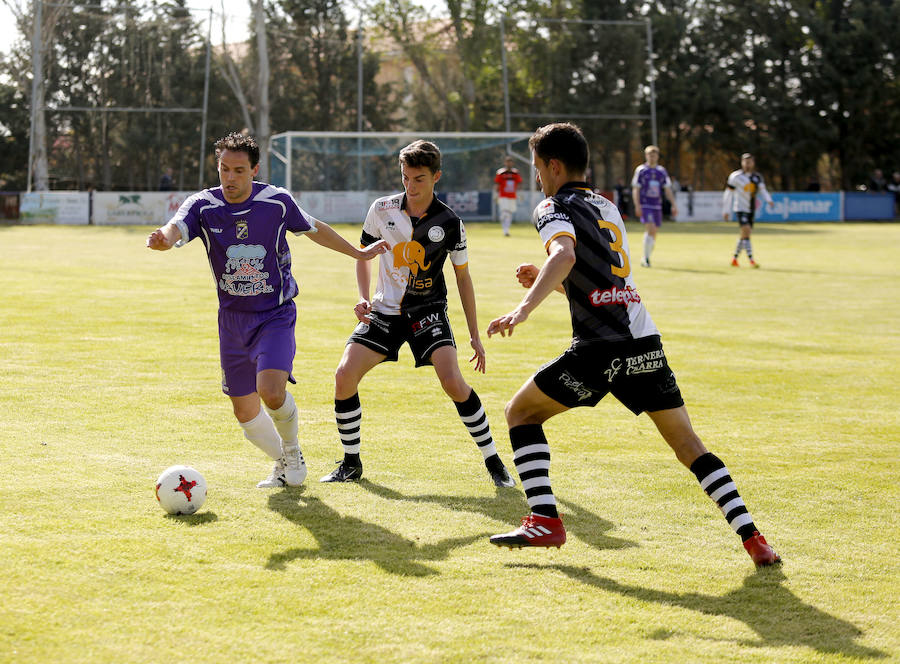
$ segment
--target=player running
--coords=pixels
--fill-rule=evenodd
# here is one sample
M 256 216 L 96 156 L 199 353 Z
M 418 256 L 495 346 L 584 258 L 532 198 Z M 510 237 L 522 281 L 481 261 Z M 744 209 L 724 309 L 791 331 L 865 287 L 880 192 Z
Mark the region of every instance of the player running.
M 504 236 L 509 236 L 513 217 L 517 206 L 517 191 L 523 180 L 519 172 L 514 166 L 514 162 L 512 156 L 506 156 L 504 162 L 504 168 L 497 170 L 494 180 L 496 187 L 498 208 L 500 216 L 501 225 Z
M 383 361 L 397 361 L 399 347 L 408 342 L 417 367 L 432 365 L 444 391 L 453 401 L 460 418 L 484 457 L 484 463 L 496 487 L 514 487 L 514 482 L 497 453 L 488 421 L 477 393 L 465 381 L 458 366 L 456 346 L 447 313 L 447 290 L 443 274 L 445 259 L 450 258 L 467 323 L 476 371 L 485 372 L 485 353 L 478 329 L 474 288 L 468 268 L 466 233 L 461 219 L 434 195 L 434 188 L 441 175 L 441 154 L 436 144 L 419 140 L 402 149 L 399 158 L 404 192 L 378 199 L 371 205 L 362 229 L 361 245 L 367 247 L 385 239 L 393 250 L 381 257 L 375 296 L 370 300 L 371 271 L 368 262 L 357 262 L 358 303 L 353 310 L 359 322 L 349 339 L 335 376 L 335 417 L 345 456 L 336 469 L 320 480 L 324 482 L 356 481 L 363 475 L 360 451 L 362 409 L 358 393 L 359 382 L 372 369 Z
M 766 187 L 762 175 L 754 170 L 756 161 L 751 153 L 744 153 L 741 157 L 741 168 L 732 172 L 728 177 L 723 194 L 723 218 L 728 221 L 732 211 L 740 226 L 740 236 L 731 263 L 735 267 L 739 266 L 738 259 L 741 249 L 745 250 L 751 266 L 759 269 L 759 264 L 754 260 L 752 247 L 750 239 L 752 231 L 757 204 L 757 196 L 761 196 L 767 203 L 772 204 L 773 200 Z
M 577 406 L 594 406 L 610 392 L 636 415 L 646 411 L 679 460 L 694 473 L 704 491 L 715 501 L 757 565 L 775 564 L 780 558 L 759 533 L 722 460 L 709 452 L 694 432 L 673 373 L 669 367 L 657 329 L 642 302 L 633 280 L 624 222 L 614 204 L 591 190 L 583 180 L 588 161 L 588 145 L 579 128 L 564 122 L 539 128 L 529 141 L 545 200 L 534 210 L 534 222 L 549 256 L 539 271 L 534 265 L 519 266 L 516 277 L 529 291 L 513 311 L 490 322 L 488 334 L 510 335 L 554 289 L 563 292 L 569 301 L 574 340 L 568 351 L 542 367 L 519 390 L 505 408 L 514 460 L 531 512 L 516 530 L 489 538 L 491 543 L 502 546 L 560 547 L 567 539 L 549 480 L 550 448 L 541 425 L 550 418 Z
M 233 132 L 215 143 L 220 186 L 196 193 L 185 201 L 171 220 L 146 238 L 149 249 L 162 250 L 179 247 L 200 236 L 215 279 L 219 301 L 218 321 L 223 392 L 231 399 L 234 414 L 247 439 L 275 461 L 271 474 L 256 486 L 263 488 L 300 485 L 308 473 L 298 442 L 298 414 L 294 398 L 286 389 L 287 381 L 296 382 L 291 373 L 295 350 L 296 307 L 293 301 L 299 290 L 291 272 L 291 257 L 285 234 L 305 235 L 318 244 L 365 262 L 386 250 L 386 243 L 373 243 L 360 252 L 325 223 L 305 214 L 287 190 L 253 180 L 259 169 L 259 148 L 254 138 Z
M 660 150 L 656 145 L 649 145 L 644 150 L 646 161 L 635 169 L 632 181 L 632 198 L 635 203 L 635 212 L 646 230 L 643 239 L 643 259 L 641 263 L 642 267 L 650 267 L 650 257 L 655 245 L 657 233 L 662 224 L 663 210 L 663 194 L 670 201 L 673 218 L 678 214 L 671 181 L 666 169 L 659 164 Z

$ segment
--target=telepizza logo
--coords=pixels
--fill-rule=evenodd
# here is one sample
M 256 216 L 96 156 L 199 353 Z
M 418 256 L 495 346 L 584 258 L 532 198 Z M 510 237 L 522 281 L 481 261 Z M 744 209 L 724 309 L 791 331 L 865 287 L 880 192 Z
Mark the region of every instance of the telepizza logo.
M 408 267 L 413 275 L 417 275 L 419 270 L 428 270 L 431 262 L 425 263 L 425 250 L 423 246 L 416 241 L 398 243 L 393 247 L 394 267 L 398 268 Z
M 626 286 L 623 290 L 614 286 L 605 290 L 596 289 L 590 293 L 589 297 L 593 306 L 597 307 L 618 304 L 640 303 L 641 299 L 637 291 L 632 286 Z

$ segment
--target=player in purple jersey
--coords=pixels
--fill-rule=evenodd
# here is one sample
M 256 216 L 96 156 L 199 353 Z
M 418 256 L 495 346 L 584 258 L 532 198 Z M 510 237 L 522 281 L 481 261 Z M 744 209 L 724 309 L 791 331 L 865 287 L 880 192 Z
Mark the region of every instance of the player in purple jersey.
M 515 463 L 531 512 L 516 530 L 491 537 L 490 541 L 499 546 L 561 546 L 567 538 L 549 480 L 550 452 L 542 423 L 576 406 L 594 406 L 610 392 L 637 415 L 646 411 L 678 459 L 693 472 L 705 492 L 715 501 L 756 565 L 770 565 L 781 560 L 758 531 L 723 462 L 708 451 L 694 431 L 674 376 L 664 354 L 658 331 L 645 309 L 631 275 L 627 237 L 621 215 L 610 201 L 592 192 L 583 180 L 588 161 L 588 145 L 579 128 L 564 122 L 539 128 L 529 141 L 543 193 L 548 197 L 535 209 L 534 221 L 549 256 L 539 271 L 534 265 L 521 265 L 516 276 L 529 291 L 513 311 L 490 322 L 487 334 L 510 335 L 553 290 L 561 290 L 569 301 L 574 336 L 571 348 L 543 367 L 522 386 L 505 408 Z
M 299 289 L 291 273 L 291 258 L 285 232 L 307 236 L 318 244 L 360 260 L 369 260 L 386 250 L 386 243 L 376 243 L 361 251 L 355 248 L 332 228 L 302 211 L 287 190 L 252 180 L 259 170 L 259 148 L 253 137 L 232 133 L 215 143 L 220 186 L 190 196 L 171 220 L 146 238 L 149 249 L 164 250 L 182 246 L 197 237 L 202 239 L 215 280 L 219 301 L 220 359 L 223 373 L 222 390 L 231 399 L 233 411 L 247 439 L 275 461 L 271 475 L 257 485 L 262 488 L 302 484 L 308 472 L 298 443 L 298 414 L 294 398 L 286 388 L 287 381 L 295 382 L 291 374 L 295 349 L 296 309 L 293 300 Z
M 650 267 L 650 257 L 654 247 L 658 230 L 661 226 L 663 213 L 663 194 L 670 201 L 673 217 L 677 217 L 677 207 L 672 189 L 672 184 L 666 169 L 659 164 L 660 149 L 654 145 L 648 145 L 644 151 L 646 162 L 636 168 L 632 181 L 632 196 L 635 203 L 635 213 L 644 225 L 645 231 L 643 239 L 643 258 L 641 263 L 642 267 Z

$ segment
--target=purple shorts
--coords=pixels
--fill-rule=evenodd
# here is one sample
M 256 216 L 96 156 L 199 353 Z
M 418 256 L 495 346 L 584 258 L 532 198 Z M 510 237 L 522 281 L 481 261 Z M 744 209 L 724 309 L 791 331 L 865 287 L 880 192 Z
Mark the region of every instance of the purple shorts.
M 232 397 L 246 396 L 257 391 L 256 376 L 261 370 L 274 369 L 288 372 L 290 382 L 296 382 L 291 374 L 296 348 L 295 334 L 296 308 L 293 300 L 266 312 L 250 312 L 219 310 L 218 318 L 220 349 L 220 360 L 223 374 L 221 391 Z
M 645 224 L 653 223 L 656 227 L 660 227 L 662 223 L 662 208 L 656 208 L 642 207 L 642 211 L 641 222 Z

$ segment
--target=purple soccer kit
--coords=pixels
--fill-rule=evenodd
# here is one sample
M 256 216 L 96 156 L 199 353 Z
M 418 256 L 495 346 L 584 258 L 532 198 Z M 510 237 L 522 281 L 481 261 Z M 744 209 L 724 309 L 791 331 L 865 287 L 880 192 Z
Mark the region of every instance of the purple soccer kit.
M 219 326 L 220 356 L 223 373 L 222 391 L 231 396 L 243 396 L 256 391 L 256 374 L 265 369 L 277 369 L 291 372 L 295 348 L 294 330 L 297 312 L 292 299 L 298 294 L 298 286 L 291 273 L 291 255 L 286 239 L 286 231 L 298 234 L 314 231 L 314 222 L 300 209 L 288 190 L 254 181 L 249 199 L 237 205 L 225 201 L 221 187 L 207 189 L 187 198 L 171 221 L 179 228 L 182 238 L 175 246 L 181 246 L 197 237 L 202 239 L 215 280 L 219 301 Z
M 657 227 L 661 225 L 664 190 L 672 185 L 667 172 L 663 166 L 650 167 L 647 163 L 637 166 L 630 186 L 639 188 L 639 201 L 642 208 L 642 223 L 654 223 Z

